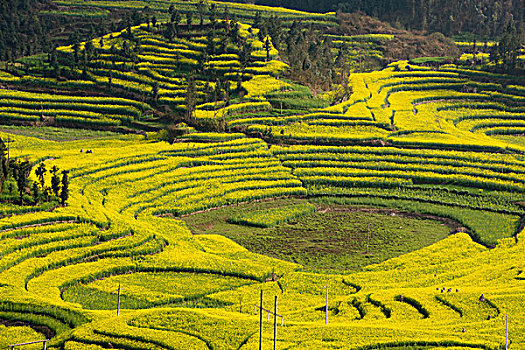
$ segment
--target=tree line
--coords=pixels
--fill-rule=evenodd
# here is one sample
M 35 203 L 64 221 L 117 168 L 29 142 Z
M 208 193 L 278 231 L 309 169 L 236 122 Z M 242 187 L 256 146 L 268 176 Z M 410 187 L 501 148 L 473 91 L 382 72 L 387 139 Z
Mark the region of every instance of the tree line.
M 9 149 L 4 141 L 0 138 L 0 200 L 3 202 L 13 203 L 23 205 L 36 205 L 43 203 L 60 202 L 61 205 L 65 205 L 69 195 L 69 171 L 65 170 L 60 171 L 57 165 L 48 170 L 44 162 L 39 163 L 34 172 L 37 179 L 35 182 L 29 178 L 33 168 L 33 164 L 26 159 L 10 158 Z M 49 181 L 46 180 L 46 174 L 50 175 Z
M 1 0 L 0 5 L 0 61 L 11 61 L 21 57 L 45 52 L 50 54 L 56 46 L 73 44 L 107 34 L 109 32 L 119 31 L 130 25 L 136 25 L 144 22 L 153 12 L 147 6 L 143 9 L 130 10 L 124 9 L 117 11 L 111 10 L 106 16 L 96 17 L 84 17 L 80 12 L 78 16 L 67 16 L 56 12 L 57 8 L 52 2 L 44 0 Z
M 408 30 L 416 29 L 431 32 L 440 32 L 448 36 L 456 35 L 464 33 L 475 33 L 482 37 L 491 38 L 499 38 L 504 34 L 509 22 L 515 22 L 517 27 L 523 27 L 525 19 L 525 5 L 524 0 L 472 0 L 468 1 L 448 0 L 329 0 L 322 1 L 310 0 L 256 0 L 256 4 L 275 6 L 282 6 L 290 8 L 314 12 L 324 12 L 341 10 L 345 12 L 354 12 L 359 11 Z

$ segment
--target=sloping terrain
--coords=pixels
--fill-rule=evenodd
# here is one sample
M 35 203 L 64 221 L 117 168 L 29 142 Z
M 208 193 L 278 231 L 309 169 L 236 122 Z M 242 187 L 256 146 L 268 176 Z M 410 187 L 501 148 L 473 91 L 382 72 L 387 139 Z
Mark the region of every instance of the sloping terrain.
M 143 24 L 77 45 L 58 48 L 56 58 L 26 69 L 16 65 L 0 75 L 0 121 L 31 126 L 61 126 L 141 133 L 61 142 L 3 133 L 0 137 L 8 140 L 10 157 L 69 171 L 70 191 L 66 207 L 2 205 L 0 224 L 0 319 L 19 321 L 34 328 L 21 327 L 9 342 L 32 336 L 49 337 L 48 349 L 258 349 L 260 313 L 254 315 L 262 289 L 264 308 L 271 310 L 276 295 L 283 322 L 277 328 L 278 349 L 407 349 L 501 349 L 505 342 L 505 314 L 510 316 L 510 350 L 525 348 L 524 284 L 525 152 L 523 140 L 525 108 L 524 79 L 447 65 L 432 69 L 399 60 L 380 71 L 350 74 L 345 102 L 332 105 L 328 99 L 314 98 L 308 88 L 280 78 L 285 68 L 269 38 L 258 36 L 258 28 L 233 21 L 216 20 L 200 24 Z M 301 265 L 249 251 L 219 233 L 194 235 L 180 216 L 282 196 L 289 199 L 326 197 L 343 207 L 384 208 L 451 219 L 463 229 L 427 247 L 345 274 L 305 272 Z M 277 225 L 313 211 L 310 207 L 242 213 L 238 223 Z M 271 348 L 274 334 L 272 317 L 263 310 L 263 348 Z M 163 132 L 150 132 L 169 120 L 178 123 L 174 143 L 162 142 Z M 275 9 L 275 13 L 323 21 L 328 16 Z M 237 16 L 254 9 L 248 5 L 230 5 Z M 388 34 L 374 34 L 372 40 L 389 40 Z M 144 6 L 132 1 L 124 6 Z

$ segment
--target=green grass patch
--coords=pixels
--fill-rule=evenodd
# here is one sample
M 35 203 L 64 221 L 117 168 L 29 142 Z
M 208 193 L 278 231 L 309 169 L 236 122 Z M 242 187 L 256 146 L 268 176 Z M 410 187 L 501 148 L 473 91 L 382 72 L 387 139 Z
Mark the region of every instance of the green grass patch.
M 329 101 L 313 98 L 268 98 L 268 101 L 274 106 L 281 106 L 285 109 L 305 110 L 307 111 L 329 107 Z
M 415 64 L 437 63 L 442 63 L 453 59 L 453 57 L 449 57 L 445 56 L 446 57 L 423 57 L 415 58 L 410 60 L 410 63 Z
M 48 59 L 48 55 L 44 53 L 40 54 L 38 54 L 30 56 L 22 57 L 16 60 L 16 62 L 31 65 L 37 65 L 46 63 Z
M 104 18 L 108 16 L 109 12 L 108 10 L 100 10 L 86 9 L 88 10 L 80 9 L 72 9 L 65 11 L 40 11 L 41 14 L 46 14 L 58 16 L 78 17 L 89 18 L 100 18 L 104 17 Z
M 272 227 L 307 215 L 316 212 L 316 207 L 309 203 L 301 203 L 298 204 L 275 208 L 271 208 L 252 212 L 245 213 L 232 217 L 227 220 L 230 223 L 265 228 Z
M 272 228 L 260 228 L 235 225 L 227 221 L 231 217 L 263 209 L 278 208 L 308 201 L 299 199 L 286 199 L 228 207 L 183 218 L 194 233 L 211 234 L 221 234 L 233 240 L 251 251 L 303 265 L 305 271 L 330 272 L 349 272 L 359 270 L 368 265 L 381 262 L 390 258 L 428 246 L 448 236 L 450 229 L 438 221 L 379 212 L 371 212 L 344 205 L 328 204 L 319 203 L 317 212 L 276 226 Z
M 19 135 L 38 138 L 43 140 L 58 141 L 62 142 L 65 141 L 81 140 L 105 138 L 118 138 L 122 136 L 122 134 L 106 131 L 101 131 L 85 129 L 60 128 L 52 127 L 19 126 L 0 126 L 0 132 L 2 132 Z
M 511 237 L 516 234 L 520 221 L 520 217 L 516 215 L 498 213 L 494 212 L 428 203 L 417 202 L 408 200 L 400 200 L 371 197 L 358 197 L 354 198 L 331 198 L 319 199 L 322 201 L 333 203 L 352 205 L 361 205 L 388 208 L 392 208 L 417 213 L 434 215 L 455 220 L 469 229 L 472 239 L 477 242 L 489 246 L 495 246 L 499 239 Z

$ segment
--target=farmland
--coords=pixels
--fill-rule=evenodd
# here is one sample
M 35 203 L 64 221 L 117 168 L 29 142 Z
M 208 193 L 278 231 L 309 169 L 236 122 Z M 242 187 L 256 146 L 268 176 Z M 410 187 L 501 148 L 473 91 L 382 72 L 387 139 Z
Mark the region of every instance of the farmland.
M 344 83 L 322 94 L 288 78 L 289 62 L 284 62 L 274 38 L 260 31 L 258 16 L 279 16 L 289 31 L 299 19 L 316 30 L 338 26 L 335 13 L 318 14 L 271 7 L 211 1 L 205 15 L 198 2 L 89 1 L 61 0 L 57 11 L 66 16 L 102 17 L 116 8 L 143 9 L 147 4 L 157 17 L 87 41 L 57 48 L 53 53 L 0 64 L 0 135 L 12 160 L 27 160 L 31 165 L 30 180 L 42 189 L 53 186 L 51 174 L 38 175 L 40 165 L 67 171 L 69 190 L 65 206 L 55 201 L 39 202 L 38 191 L 21 189 L 27 203 L 10 203 L 19 189 L 13 180 L 4 181 L 0 209 L 0 347 L 19 342 L 47 339 L 49 349 L 259 349 L 259 313 L 255 314 L 262 289 L 264 309 L 271 310 L 278 299 L 277 349 L 475 349 L 498 350 L 505 347 L 505 315 L 509 315 L 509 350 L 525 348 L 525 314 L 521 309 L 525 301 L 525 90 L 523 77 L 464 65 L 465 55 L 455 64 L 428 65 L 407 60 L 391 62 L 376 70 L 358 69 L 361 55 L 384 59 L 380 44 L 396 39 L 396 34 L 363 34 L 344 37 L 319 31 L 320 36 L 349 51 Z M 263 310 L 262 349 L 273 349 L 274 319 Z

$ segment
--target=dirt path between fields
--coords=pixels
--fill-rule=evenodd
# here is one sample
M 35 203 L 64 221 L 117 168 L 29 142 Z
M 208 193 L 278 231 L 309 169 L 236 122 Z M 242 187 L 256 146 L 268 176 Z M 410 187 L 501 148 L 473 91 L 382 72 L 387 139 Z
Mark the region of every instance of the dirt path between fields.
M 0 325 L 4 325 L 7 327 L 20 327 L 25 326 L 30 327 L 37 332 L 42 334 L 47 338 L 45 339 L 49 339 L 53 338 L 56 334 L 52 329 L 44 325 L 35 325 L 22 321 L 14 320 L 10 320 L 0 319 Z

